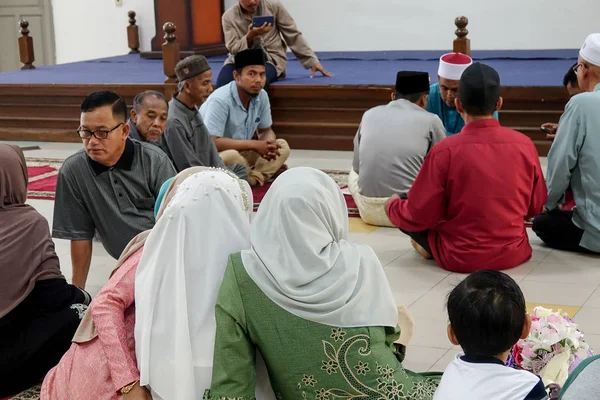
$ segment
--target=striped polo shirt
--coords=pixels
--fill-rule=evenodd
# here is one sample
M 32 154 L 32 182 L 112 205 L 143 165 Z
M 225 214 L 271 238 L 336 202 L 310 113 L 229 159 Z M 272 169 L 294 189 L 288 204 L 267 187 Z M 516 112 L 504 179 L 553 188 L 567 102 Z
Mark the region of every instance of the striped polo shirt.
M 107 251 L 113 258 L 117 259 L 131 239 L 141 232 L 150 229 L 154 226 L 154 205 L 163 182 L 176 175 L 176 171 L 166 154 L 159 147 L 127 138 L 123 155 L 113 167 L 108 167 L 92 160 L 83 149 L 66 159 L 59 171 L 56 191 L 53 222 L 53 237 L 70 240 L 92 240 L 96 234 Z

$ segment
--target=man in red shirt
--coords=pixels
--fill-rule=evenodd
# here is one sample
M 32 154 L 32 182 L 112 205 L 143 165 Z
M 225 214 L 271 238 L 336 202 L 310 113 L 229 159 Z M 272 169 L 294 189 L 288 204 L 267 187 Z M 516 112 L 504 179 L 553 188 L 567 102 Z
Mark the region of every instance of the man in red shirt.
M 532 141 L 523 134 L 501 126 L 492 116 L 502 105 L 499 76 L 493 68 L 476 62 L 466 70 L 461 77 L 455 104 L 466 124 L 459 134 L 446 138 L 434 146 L 428 155 L 413 185 L 405 199 L 395 195 L 390 198 L 386 210 L 391 222 L 412 238 L 415 249 L 426 258 L 432 258 L 443 268 L 450 271 L 466 273 L 482 269 L 502 270 L 512 268 L 528 260 L 532 253 L 524 222 L 542 211 L 547 198 L 546 186 L 536 149 Z

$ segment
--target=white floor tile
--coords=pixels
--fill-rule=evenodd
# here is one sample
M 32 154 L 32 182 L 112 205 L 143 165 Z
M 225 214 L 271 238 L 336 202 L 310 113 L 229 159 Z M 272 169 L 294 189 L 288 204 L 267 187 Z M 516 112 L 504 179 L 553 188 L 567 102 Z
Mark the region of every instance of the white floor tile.
M 438 348 L 424 347 L 409 345 L 406 352 L 406 357 L 403 363 L 404 368 L 414 372 L 427 372 L 448 350 Z
M 580 284 L 574 284 L 550 282 L 544 282 L 528 280 L 524 280 L 520 285 L 527 302 L 575 306 L 582 306 L 589 298 L 596 289 L 598 285 Z M 582 281 L 585 282 L 585 277 L 582 277 Z

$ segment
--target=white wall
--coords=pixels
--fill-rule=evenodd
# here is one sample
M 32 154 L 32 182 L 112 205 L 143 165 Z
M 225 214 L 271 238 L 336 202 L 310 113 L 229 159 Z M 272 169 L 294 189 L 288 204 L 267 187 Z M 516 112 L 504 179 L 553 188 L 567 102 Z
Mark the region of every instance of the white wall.
M 137 12 L 136 18 L 140 34 L 140 43 L 142 51 L 150 50 L 150 42 L 155 33 L 154 0 L 122 0 L 123 6 L 116 6 L 114 0 L 52 0 L 54 22 L 57 63 L 64 63 L 106 57 L 125 54 L 129 52 L 126 29 L 128 25 L 128 11 L 133 10 Z
M 600 13 L 600 0 L 500 0 L 282 0 L 315 51 L 415 50 L 443 50 L 451 48 L 454 35 L 454 17 L 465 14 L 469 19 L 469 35 L 473 49 L 541 49 L 578 48 L 589 33 L 600 31 L 597 20 Z M 127 10 L 136 10 L 142 51 L 150 49 L 150 40 L 155 36 L 153 0 L 122 0 L 123 6 L 116 7 L 114 0 L 52 0 L 54 19 L 57 63 L 61 63 L 124 54 L 128 52 L 126 34 Z M 225 0 L 226 9 L 235 4 L 238 0 Z

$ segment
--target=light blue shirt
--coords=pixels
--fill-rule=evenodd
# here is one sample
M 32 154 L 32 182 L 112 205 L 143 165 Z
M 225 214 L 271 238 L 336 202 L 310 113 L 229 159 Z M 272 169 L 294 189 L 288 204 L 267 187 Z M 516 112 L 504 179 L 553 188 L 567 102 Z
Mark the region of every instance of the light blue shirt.
M 441 119 L 445 129 L 446 129 L 448 136 L 450 136 L 460 132 L 465 125 L 464 121 L 456 109 L 457 108 L 450 107 L 442 100 L 440 92 L 439 83 L 431 84 L 426 110 L 435 114 Z M 493 115 L 496 120 L 498 120 L 498 112 L 496 111 Z
M 251 140 L 257 129 L 265 129 L 271 127 L 272 123 L 270 104 L 266 91 L 262 90 L 259 95 L 251 99 L 247 111 L 241 102 L 235 81 L 232 82 L 214 91 L 200 108 L 199 112 L 210 134 L 214 136 L 244 140 Z
M 548 156 L 547 184 L 548 190 L 548 198 L 546 206 L 548 210 L 556 209 L 562 201 L 565 192 L 570 185 L 576 205 L 573 211 L 573 223 L 584 231 L 580 245 L 595 252 L 600 252 L 600 83 L 593 92 L 583 93 L 573 96 L 565 107 L 565 111 L 560 120 L 557 133 Z

